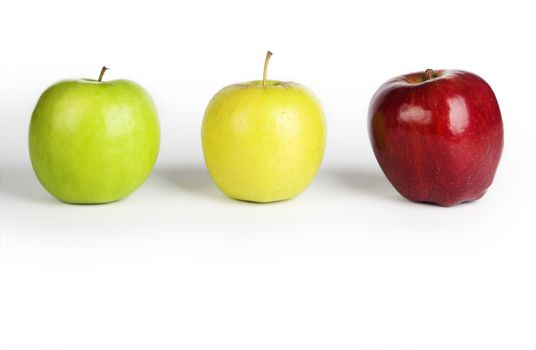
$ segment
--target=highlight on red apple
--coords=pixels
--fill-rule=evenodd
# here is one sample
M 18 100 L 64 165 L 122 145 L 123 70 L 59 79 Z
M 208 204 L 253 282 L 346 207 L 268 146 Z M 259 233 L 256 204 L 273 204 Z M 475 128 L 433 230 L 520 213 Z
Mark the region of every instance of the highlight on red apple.
M 493 181 L 503 149 L 503 126 L 500 109 L 495 94 L 491 88 L 481 77 L 469 72 L 457 70 L 428 70 L 396 77 L 386 82 L 377 90 L 370 103 L 368 118 L 369 136 L 376 159 L 387 178 L 401 195 L 412 201 L 433 203 L 443 206 L 450 206 L 478 199 L 483 196 Z

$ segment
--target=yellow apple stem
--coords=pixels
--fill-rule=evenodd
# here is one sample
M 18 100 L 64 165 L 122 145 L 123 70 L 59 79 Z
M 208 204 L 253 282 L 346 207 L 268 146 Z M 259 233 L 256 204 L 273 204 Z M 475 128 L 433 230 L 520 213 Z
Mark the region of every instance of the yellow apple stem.
M 432 69 L 426 69 L 425 73 L 424 74 L 424 81 L 426 81 L 432 79 L 434 74 L 434 70 Z
M 263 87 L 266 87 L 267 79 L 267 75 L 268 65 L 270 58 L 272 55 L 273 54 L 269 51 L 267 51 L 267 52 L 264 65 L 263 78 Z
M 101 82 L 104 74 L 106 70 L 110 69 L 105 66 L 103 66 L 101 70 L 99 75 L 98 82 Z

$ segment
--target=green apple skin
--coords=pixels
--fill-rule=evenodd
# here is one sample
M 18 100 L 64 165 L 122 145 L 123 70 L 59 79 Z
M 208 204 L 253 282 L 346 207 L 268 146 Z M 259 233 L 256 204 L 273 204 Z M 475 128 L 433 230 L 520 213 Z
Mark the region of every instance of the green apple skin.
M 309 89 L 296 83 L 288 82 L 268 81 L 264 87 L 261 80 L 227 86 L 214 96 L 207 106 L 202 126 L 202 145 L 207 168 L 216 185 L 228 196 L 235 199 L 256 202 L 271 202 L 289 199 L 301 193 L 312 181 L 320 166 L 324 151 L 326 139 L 325 117 L 319 101 Z
M 127 196 L 139 187 L 149 175 L 158 155 L 160 138 L 159 123 L 156 108 L 149 94 L 136 83 L 126 80 L 103 82 L 92 80 L 66 80 L 57 83 L 47 89 L 41 96 L 32 115 L 29 132 L 29 152 L 33 168 L 40 182 L 48 192 L 63 202 L 81 204 L 92 204 L 112 202 Z

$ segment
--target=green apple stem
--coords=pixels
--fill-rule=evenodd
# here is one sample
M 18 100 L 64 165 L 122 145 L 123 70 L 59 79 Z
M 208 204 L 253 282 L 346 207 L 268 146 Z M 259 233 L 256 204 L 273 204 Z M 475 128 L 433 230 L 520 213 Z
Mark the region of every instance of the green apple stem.
M 432 69 L 426 69 L 425 73 L 424 74 L 424 81 L 426 81 L 432 79 L 434 75 L 434 70 Z
M 263 78 L 263 87 L 266 87 L 267 79 L 267 75 L 268 65 L 270 58 L 272 55 L 273 54 L 269 51 L 267 51 L 267 52 L 264 65 Z
M 110 69 L 105 66 L 103 66 L 101 70 L 98 78 L 98 82 L 101 82 L 104 74 L 106 70 Z

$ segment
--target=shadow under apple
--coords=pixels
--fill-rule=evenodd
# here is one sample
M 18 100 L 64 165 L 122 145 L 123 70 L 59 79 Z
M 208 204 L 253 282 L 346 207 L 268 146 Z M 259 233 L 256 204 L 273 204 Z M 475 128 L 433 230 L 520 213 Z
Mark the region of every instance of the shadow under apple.
M 27 201 L 46 203 L 60 203 L 59 201 L 49 194 L 46 191 L 40 184 L 32 169 L 30 164 L 25 165 L 19 164 L 2 164 L 0 171 L 0 196 L 4 198 L 4 196 Z
M 399 202 L 406 200 L 398 194 L 381 171 L 375 171 L 372 169 L 366 169 L 362 167 L 351 168 L 345 167 L 347 168 L 337 168 L 325 169 L 325 175 L 336 181 L 337 183 L 346 187 L 351 190 L 367 195 Z
M 152 175 L 151 176 L 154 180 L 163 182 L 174 187 L 193 194 L 200 195 L 206 198 L 222 201 L 228 201 L 229 199 L 222 193 L 219 190 L 213 182 L 203 165 L 199 165 L 187 164 L 188 165 L 167 166 L 155 167 Z

